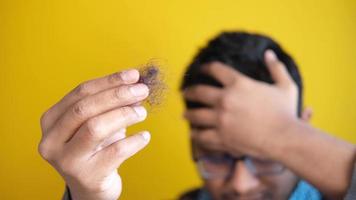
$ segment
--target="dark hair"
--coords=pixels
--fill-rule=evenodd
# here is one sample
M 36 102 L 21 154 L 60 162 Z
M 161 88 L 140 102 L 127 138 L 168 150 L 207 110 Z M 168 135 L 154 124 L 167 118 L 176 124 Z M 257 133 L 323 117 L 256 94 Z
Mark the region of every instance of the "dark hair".
M 269 83 L 273 83 L 271 76 L 264 62 L 264 52 L 268 49 L 274 50 L 279 60 L 285 64 L 289 73 L 297 85 L 298 89 L 298 116 L 300 116 L 302 107 L 302 91 L 303 89 L 302 80 L 296 64 L 293 60 L 275 41 L 268 37 L 263 35 L 243 32 L 223 32 L 216 37 L 209 41 L 208 45 L 200 50 L 186 70 L 181 86 L 182 90 L 190 86 L 201 84 L 206 84 L 221 87 L 223 86 L 213 79 L 201 73 L 201 67 L 205 64 L 214 61 L 219 61 L 252 78 L 257 80 Z M 204 105 L 194 102 L 185 101 L 186 105 L 189 108 L 204 107 Z

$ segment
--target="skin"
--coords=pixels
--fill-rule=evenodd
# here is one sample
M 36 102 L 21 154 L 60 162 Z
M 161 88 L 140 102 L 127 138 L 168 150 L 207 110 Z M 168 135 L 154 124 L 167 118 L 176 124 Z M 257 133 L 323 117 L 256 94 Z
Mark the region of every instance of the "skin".
M 204 69 L 206 73 L 216 79 L 223 85 L 222 89 L 206 86 L 195 86 L 186 90 L 184 94 L 186 99 L 203 103 L 212 107 L 196 110 L 188 110 L 185 115 L 188 120 L 212 128 L 201 131 L 195 135 L 196 139 L 214 146 L 222 144 L 229 153 L 240 152 L 257 157 L 264 157 L 281 162 L 296 174 L 314 185 L 329 199 L 342 199 L 350 184 L 351 176 L 355 161 L 356 150 L 354 145 L 334 138 L 323 132 L 312 127 L 296 117 L 297 99 L 297 87 L 287 71 L 283 63 L 279 61 L 273 51 L 267 50 L 265 54 L 265 62 L 275 83 L 269 84 L 253 80 L 223 64 L 216 62 L 208 64 Z
M 149 92 L 147 86 L 143 84 L 137 83 L 139 79 L 139 72 L 136 70 L 129 70 L 123 72 L 84 82 L 70 92 L 43 114 L 41 118 L 42 137 L 38 147 L 39 153 L 48 163 L 52 165 L 63 178 L 70 190 L 73 200 L 112 200 L 116 199 L 120 196 L 122 187 L 120 178 L 117 169 L 125 160 L 132 156 L 147 145 L 150 139 L 150 134 L 146 131 L 127 137 L 125 134 L 126 127 L 144 120 L 147 114 L 146 110 L 138 103 L 147 97 Z

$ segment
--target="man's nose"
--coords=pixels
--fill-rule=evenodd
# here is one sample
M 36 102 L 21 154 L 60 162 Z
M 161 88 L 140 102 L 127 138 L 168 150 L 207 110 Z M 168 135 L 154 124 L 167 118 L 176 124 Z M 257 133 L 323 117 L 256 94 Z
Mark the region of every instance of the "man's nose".
M 247 167 L 244 162 L 238 161 L 235 166 L 234 171 L 231 177 L 230 182 L 231 186 L 237 193 L 241 194 L 248 193 L 259 186 L 260 182 L 258 178 L 253 174 L 250 171 Z

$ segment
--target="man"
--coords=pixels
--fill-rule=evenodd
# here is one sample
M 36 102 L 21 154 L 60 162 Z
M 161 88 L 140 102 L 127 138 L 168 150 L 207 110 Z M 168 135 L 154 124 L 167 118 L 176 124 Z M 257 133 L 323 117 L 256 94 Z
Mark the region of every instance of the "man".
M 321 195 L 316 189 L 298 177 L 301 177 L 314 185 L 326 196 L 331 199 L 342 199 L 348 189 L 348 199 L 354 199 L 355 191 L 350 187 L 356 184 L 356 172 L 351 184 L 351 176 L 355 160 L 355 146 L 331 137 L 305 123 L 310 119 L 310 110 L 302 111 L 302 86 L 298 71 L 293 61 L 275 42 L 264 36 L 242 33 L 223 33 L 199 53 L 187 72 L 188 77 L 183 81 L 184 94 L 188 109 L 185 116 L 191 123 L 193 156 L 205 181 L 204 187 L 183 196 L 182 199 L 195 199 L 199 200 L 214 199 L 320 199 Z M 146 85 L 139 83 L 139 74 L 137 70 L 128 70 L 82 83 L 43 114 L 41 119 L 42 137 L 39 147 L 40 155 L 51 164 L 65 180 L 69 190 L 63 199 L 86 200 L 113 200 L 119 198 L 121 191 L 121 181 L 117 168 L 126 160 L 148 144 L 151 135 L 146 131 L 129 137 L 125 136 L 125 128 L 146 119 L 146 111 L 140 104 L 148 95 L 149 91 Z
M 222 84 L 210 77 L 203 71 L 205 65 L 213 63 L 214 65 L 222 67 L 230 67 L 254 79 L 271 84 L 273 80 L 267 68 L 269 56 L 271 57 L 272 51 L 268 52 L 266 60 L 265 57 L 265 51 L 269 49 L 275 51 L 278 57 L 285 65 L 288 71 L 298 87 L 298 100 L 293 109 L 302 120 L 306 122 L 310 119 L 310 110 L 302 110 L 303 99 L 302 98 L 302 81 L 296 65 L 290 56 L 282 50 L 280 46 L 270 38 L 260 35 L 238 32 L 228 32 L 221 34 L 209 42 L 209 44 L 200 51 L 186 71 L 187 76 L 184 76 L 182 87 L 183 91 L 188 88 L 184 93 L 187 109 L 192 111 L 186 113 L 186 118 L 190 121 L 192 140 L 192 151 L 194 160 L 205 183 L 203 188 L 185 195 L 182 199 L 206 200 L 211 199 L 217 200 L 242 199 L 283 199 L 294 198 L 298 195 L 304 195 L 310 199 L 321 199 L 320 193 L 310 185 L 303 181 L 283 165 L 275 161 L 264 158 L 258 158 L 239 152 L 229 152 L 223 144 L 218 141 L 211 141 L 207 142 L 199 139 L 197 136 L 201 130 L 208 130 L 214 127 L 214 121 L 218 120 L 211 115 L 212 110 L 205 109 L 213 106 L 202 103 L 196 102 L 196 93 L 202 88 L 209 90 L 205 95 L 211 95 L 222 87 Z M 197 120 L 197 115 L 205 116 Z M 255 121 L 257 127 L 259 121 Z M 240 122 L 236 120 L 236 125 Z

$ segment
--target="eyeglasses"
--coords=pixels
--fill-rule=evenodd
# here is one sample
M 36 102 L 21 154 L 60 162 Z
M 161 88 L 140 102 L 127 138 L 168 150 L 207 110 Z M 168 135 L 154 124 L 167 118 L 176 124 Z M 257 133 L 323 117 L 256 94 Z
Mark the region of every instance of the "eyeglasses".
M 197 164 L 200 173 L 204 179 L 219 179 L 223 178 L 223 179 L 227 178 L 231 176 L 234 170 L 237 161 L 243 161 L 246 166 L 250 172 L 256 176 L 262 176 L 275 175 L 283 172 L 285 168 L 283 165 L 275 161 L 259 159 L 248 156 L 243 156 L 237 158 L 227 154 L 221 155 L 207 155 L 199 157 L 195 160 Z

